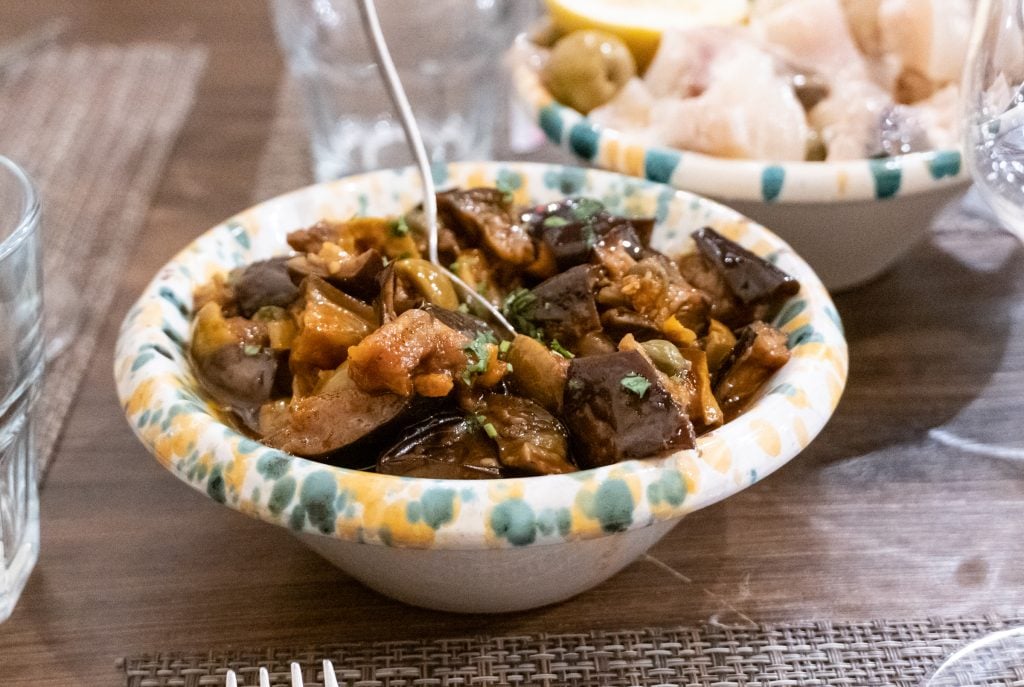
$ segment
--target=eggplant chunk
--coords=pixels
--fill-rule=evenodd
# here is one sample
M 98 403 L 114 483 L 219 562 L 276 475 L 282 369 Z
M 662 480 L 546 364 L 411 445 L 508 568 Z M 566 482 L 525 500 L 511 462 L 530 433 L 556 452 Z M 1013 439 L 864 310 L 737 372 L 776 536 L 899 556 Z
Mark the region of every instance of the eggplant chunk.
M 356 344 L 373 331 L 376 321 L 372 307 L 340 291 L 316 276 L 309 276 L 304 281 L 304 305 L 296 318 L 300 329 L 292 342 L 291 359 L 292 364 L 308 364 L 324 369 L 332 369 L 345 360 L 348 348 Z
M 632 333 L 638 338 L 643 340 L 660 337 L 662 333 L 656 324 L 645 316 L 630 309 L 618 307 L 613 307 L 604 311 L 601 316 L 601 321 L 606 331 L 614 338 L 620 338 L 625 335 Z
M 265 328 L 261 323 L 249 321 L 239 317 L 225 318 L 219 305 L 211 300 L 197 314 L 190 346 L 190 354 L 193 360 L 197 376 L 205 389 L 217 402 L 241 411 L 258 407 L 270 398 L 273 389 L 278 366 L 278 356 L 266 346 L 268 342 Z
M 448 225 L 460 229 L 467 237 L 480 243 L 488 253 L 511 265 L 526 266 L 534 262 L 536 255 L 533 239 L 513 214 L 510 201 L 503 192 L 495 188 L 475 188 L 466 190 L 454 190 L 437 194 L 438 209 Z
M 569 361 L 533 338 L 519 334 L 513 341 L 508 351 L 507 360 L 512 366 L 510 377 L 514 387 L 520 394 L 536 402 L 550 412 L 557 413 L 561 408 Z
M 288 307 L 299 295 L 299 290 L 290 277 L 287 265 L 288 258 L 282 257 L 253 263 L 237 272 L 232 282 L 233 291 L 242 315 L 250 317 L 263 306 Z
M 638 251 L 646 247 L 653 224 L 653 220 L 645 218 L 633 219 L 615 216 L 607 212 L 599 201 L 587 198 L 571 198 L 538 207 L 523 215 L 523 221 L 530 227 L 531 233 L 539 238 L 549 247 L 560 270 L 589 262 L 595 247 L 615 229 L 623 230 L 623 236 L 632 241 Z
M 778 305 L 799 291 L 800 286 L 798 281 L 773 265 L 734 242 L 722 236 L 708 226 L 691 234 L 701 254 L 721 276 L 731 292 L 745 307 L 760 304 Z
M 601 330 L 601 323 L 594 297 L 595 276 L 589 266 L 579 265 L 546 280 L 530 291 L 533 297 L 521 311 L 521 316 L 543 331 L 545 339 L 557 341 L 571 347 L 581 337 L 589 332 Z
M 268 445 L 299 456 L 321 456 L 339 450 L 365 437 L 399 417 L 409 406 L 410 400 L 394 394 L 370 394 L 363 391 L 352 381 L 348 373 L 349 363 L 343 363 L 324 384 L 311 395 L 293 398 L 292 402 L 264 404 L 260 414 L 259 433 Z
M 569 459 L 569 449 L 568 434 L 562 423 L 536 403 L 521 397 L 490 393 L 485 399 L 479 413 L 483 417 L 485 433 L 497 444 L 500 463 L 506 468 L 528 475 L 561 474 L 576 471 L 575 467 Z
M 488 437 L 479 423 L 462 415 L 450 411 L 432 417 L 406 430 L 406 435 L 397 443 L 382 453 L 377 461 L 377 471 L 384 474 L 441 479 L 478 479 L 497 478 L 502 476 L 497 447 Z
M 673 398 L 660 379 L 654 367 L 636 350 L 573 359 L 570 363 L 563 405 L 563 417 L 579 450 L 575 454 L 581 467 L 595 467 L 614 463 L 624 460 L 651 457 L 676 449 L 691 448 L 695 445 L 694 429 L 684 410 Z
M 326 242 L 334 243 L 338 241 L 340 235 L 338 223 L 326 220 L 322 220 L 307 228 L 295 230 L 288 234 L 287 241 L 290 247 L 301 253 L 318 253 Z
M 714 394 L 727 421 L 736 417 L 769 377 L 789 360 L 790 355 L 785 334 L 764 322 L 756 321 L 741 331 L 736 345 L 729 359 L 722 365 L 714 389 Z
M 388 391 L 405 397 L 414 393 L 432 397 L 446 396 L 453 388 L 455 379 L 465 373 L 468 363 L 465 349 L 470 340 L 467 336 L 449 327 L 429 313 L 419 309 L 411 309 L 378 328 L 357 345 L 349 348 L 350 374 L 360 388 L 369 393 Z
M 493 337 L 496 342 L 499 338 L 496 330 L 483 320 L 471 314 L 447 309 L 431 304 L 425 304 L 420 309 L 428 313 L 443 324 L 465 335 L 471 340 L 481 335 Z
M 287 266 L 293 280 L 300 282 L 304 277 L 315 275 L 355 297 L 365 301 L 372 301 L 380 291 L 378 276 L 384 268 L 383 256 L 376 249 L 370 249 L 359 254 L 333 263 L 326 262 L 314 254 L 299 255 L 288 259 Z
M 274 386 L 278 368 L 278 357 L 270 348 L 247 349 L 244 344 L 220 347 L 211 356 L 195 359 L 197 374 L 206 390 L 219 402 L 237 409 L 256 408 L 269 399 Z

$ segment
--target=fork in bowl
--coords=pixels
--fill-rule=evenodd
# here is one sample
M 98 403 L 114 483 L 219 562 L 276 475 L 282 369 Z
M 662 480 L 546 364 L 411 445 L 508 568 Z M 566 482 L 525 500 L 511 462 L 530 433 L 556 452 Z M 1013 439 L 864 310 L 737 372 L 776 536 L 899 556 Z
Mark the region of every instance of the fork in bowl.
M 330 660 L 325 659 L 323 662 L 323 670 L 324 678 L 323 687 L 338 687 L 338 683 L 333 665 Z M 291 687 L 303 687 L 303 681 L 300 665 L 296 662 L 292 662 L 290 666 L 291 672 Z M 259 687 L 271 687 L 269 672 L 265 667 L 260 667 L 259 672 Z M 225 680 L 225 687 L 238 687 L 237 677 L 233 670 L 228 669 Z

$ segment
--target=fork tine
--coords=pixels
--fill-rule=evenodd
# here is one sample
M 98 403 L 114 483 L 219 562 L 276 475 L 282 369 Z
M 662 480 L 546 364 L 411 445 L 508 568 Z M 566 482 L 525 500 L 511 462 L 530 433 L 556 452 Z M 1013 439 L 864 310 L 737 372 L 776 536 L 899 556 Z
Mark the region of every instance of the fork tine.
M 303 687 L 303 681 L 300 667 L 297 662 L 291 662 L 291 673 L 292 687 Z
M 334 669 L 333 664 L 329 659 L 323 660 L 324 687 L 339 687 Z
M 259 687 L 271 687 L 271 685 L 268 670 L 264 667 L 260 667 L 259 672 Z
M 225 687 L 237 687 L 237 683 L 236 676 L 233 670 L 229 669 L 226 674 L 225 681 Z

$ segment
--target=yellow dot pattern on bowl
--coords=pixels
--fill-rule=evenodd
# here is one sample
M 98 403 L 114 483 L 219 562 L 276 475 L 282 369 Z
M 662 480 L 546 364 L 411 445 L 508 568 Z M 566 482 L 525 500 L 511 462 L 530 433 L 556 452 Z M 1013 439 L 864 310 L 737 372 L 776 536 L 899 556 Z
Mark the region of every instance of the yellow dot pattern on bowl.
M 163 267 L 125 318 L 115 353 L 115 376 L 125 415 L 139 438 L 173 474 L 216 501 L 247 514 L 293 530 L 382 546 L 461 549 L 527 546 L 599 537 L 677 518 L 727 496 L 765 477 L 799 452 L 819 432 L 840 397 L 847 375 L 847 350 L 839 318 L 824 288 L 806 264 L 774 235 L 720 205 L 664 185 L 595 170 L 528 163 L 461 163 L 433 169 L 441 187 L 503 184 L 524 204 L 546 203 L 570 195 L 596 196 L 616 212 L 655 215 L 654 245 L 671 256 L 693 250 L 689 232 L 706 225 L 718 226 L 728 236 L 777 264 L 801 280 L 801 292 L 787 303 L 775 322 L 787 336 L 794 356 L 768 383 L 762 395 L 741 416 L 699 439 L 698 449 L 563 475 L 493 481 L 423 480 L 352 471 L 285 454 L 254 441 L 231 427 L 197 387 L 185 354 L 194 287 L 219 272 L 285 251 L 285 233 L 324 217 L 347 217 L 357 214 L 397 215 L 418 203 L 418 184 L 413 170 L 383 171 L 302 189 L 254 207 L 207 232 Z

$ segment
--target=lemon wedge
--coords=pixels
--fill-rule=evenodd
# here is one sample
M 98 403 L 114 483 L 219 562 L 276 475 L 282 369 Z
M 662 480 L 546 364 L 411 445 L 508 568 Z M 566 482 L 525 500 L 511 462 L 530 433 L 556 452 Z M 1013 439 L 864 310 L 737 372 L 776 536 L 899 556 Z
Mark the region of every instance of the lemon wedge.
M 663 30 L 708 25 L 724 26 L 745 23 L 749 14 L 749 0 L 546 0 L 549 13 L 554 24 L 564 32 L 586 29 L 597 29 L 619 36 L 631 49 L 641 69 L 645 68 L 655 55 Z

